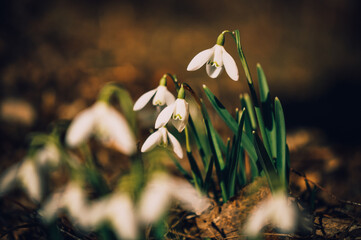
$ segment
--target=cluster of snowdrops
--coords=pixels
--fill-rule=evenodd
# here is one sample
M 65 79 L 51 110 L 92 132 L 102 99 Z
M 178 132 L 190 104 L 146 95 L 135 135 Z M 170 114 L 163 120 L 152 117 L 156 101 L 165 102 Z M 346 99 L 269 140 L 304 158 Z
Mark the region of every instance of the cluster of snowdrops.
M 53 224 L 60 215 L 65 213 L 75 226 L 87 231 L 101 232 L 106 227 L 112 231 L 118 239 L 144 239 L 144 231 L 148 225 L 158 226 L 164 219 L 171 204 L 175 202 L 184 210 L 200 215 L 212 205 L 208 193 L 213 189 L 213 198 L 220 204 L 224 203 L 247 184 L 259 176 L 267 178 L 273 196 L 262 203 L 253 211 L 244 227 L 245 234 L 251 237 L 257 237 L 265 226 L 271 223 L 281 231 L 290 232 L 294 230 L 296 214 L 295 209 L 288 201 L 287 194 L 289 161 L 282 108 L 278 98 L 271 102 L 267 82 L 261 66 L 257 65 L 260 101 L 258 99 L 240 43 L 239 31 L 223 31 L 218 37 L 214 46 L 197 54 L 188 65 L 187 70 L 194 71 L 205 65 L 207 74 L 212 78 L 217 78 L 224 70 L 232 80 L 238 81 L 239 74 L 236 62 L 224 48 L 225 38 L 228 33 L 235 42 L 251 94 L 241 94 L 241 110 L 236 109 L 235 116 L 230 114 L 208 88 L 204 85 L 204 91 L 215 111 L 224 121 L 234 134 L 225 144 L 212 124 L 204 103 L 187 83 L 180 83 L 174 75 L 166 74 L 160 79 L 159 86 L 145 93 L 133 104 L 132 98 L 126 90 L 116 84 L 107 84 L 101 91 L 95 104 L 79 113 L 66 129 L 65 140 L 60 137 L 63 126 L 55 127 L 50 134 L 33 134 L 28 153 L 25 158 L 5 171 L 0 178 L 0 195 L 4 196 L 13 189 L 18 187 L 22 188 L 33 202 L 37 203 L 39 216 L 45 225 Z M 106 147 L 110 147 L 128 156 L 131 162 L 131 168 L 128 173 L 122 175 L 115 186 L 110 187 L 97 169 L 92 151 L 87 142 L 93 137 Z M 151 101 L 158 113 L 153 131 L 143 143 L 139 152 L 137 148 L 136 112 L 141 111 Z M 184 178 L 174 177 L 167 173 L 166 169 L 147 162 L 142 153 L 155 151 L 159 149 L 167 149 L 168 155 L 174 162 Z M 61 167 L 66 168 L 69 174 L 69 180 L 67 184 L 49 195 L 49 175 Z M 184 158 L 184 151 L 179 140 L 168 129 L 173 126 L 181 134 L 185 136 L 185 150 L 191 169 L 190 173 L 184 169 L 178 160 Z M 197 123 L 192 118 L 186 96 L 194 99 L 202 117 Z M 167 88 L 167 81 L 173 83 L 177 92 L 177 99 Z M 123 115 L 112 105 L 114 96 L 118 99 Z M 249 161 L 250 171 L 245 170 L 245 161 Z M 192 148 L 196 148 L 198 159 L 195 155 Z M 161 236 L 161 230 L 153 234 Z M 203 167 L 198 166 L 201 160 Z

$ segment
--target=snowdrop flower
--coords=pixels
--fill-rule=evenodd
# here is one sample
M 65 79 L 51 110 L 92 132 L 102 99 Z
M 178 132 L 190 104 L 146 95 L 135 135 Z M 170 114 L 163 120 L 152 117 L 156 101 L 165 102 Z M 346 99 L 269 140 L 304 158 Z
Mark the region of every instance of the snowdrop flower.
M 43 193 L 42 185 L 41 183 L 39 170 L 35 162 L 32 158 L 27 158 L 22 162 L 14 165 L 7 170 L 2 176 L 0 180 L 0 195 L 2 195 L 9 191 L 19 183 L 25 191 L 26 191 L 28 195 L 33 201 L 38 202 L 41 200 Z
M 61 191 L 57 192 L 52 195 L 48 201 L 46 201 L 39 213 L 42 217 L 44 221 L 49 222 L 53 220 L 60 211 L 65 210 L 69 213 L 69 217 L 72 219 L 75 224 L 84 225 L 81 223 L 86 221 L 85 217 L 87 212 L 86 203 L 86 196 L 80 183 L 73 181 L 68 183 L 66 187 Z
M 168 145 L 168 139 L 169 139 L 172 146 L 173 150 L 175 153 L 179 158 L 183 158 L 183 151 L 179 142 L 172 134 L 168 132 L 168 131 L 165 127 L 161 127 L 156 131 L 149 136 L 144 143 L 141 149 L 141 152 L 146 152 L 151 150 L 157 146 L 160 145 L 167 147 Z
M 37 152 L 34 158 L 39 166 L 49 166 L 54 167 L 59 165 L 61 156 L 60 155 L 59 149 L 57 147 L 54 143 L 47 143 L 44 147 Z
M 152 178 L 145 188 L 141 196 L 139 203 L 139 210 L 138 215 L 141 222 L 145 224 L 153 223 L 159 220 L 163 216 L 173 200 L 179 201 L 181 206 L 186 210 L 200 214 L 210 206 L 210 199 L 200 195 L 196 189 L 189 183 L 187 181 L 173 178 L 164 173 L 157 173 Z
M 211 202 L 209 198 L 206 197 L 201 195 L 189 182 L 182 180 L 178 179 L 174 179 L 173 183 L 174 187 L 172 187 L 172 197 L 178 201 L 183 209 L 193 212 L 199 215 L 202 213 L 211 206 Z
M 209 49 L 203 51 L 199 53 L 192 59 L 187 68 L 188 71 L 193 71 L 197 70 L 206 64 L 206 70 L 208 75 L 212 78 L 216 78 L 220 75 L 224 68 L 231 79 L 238 82 L 239 77 L 237 65 L 231 55 L 227 52 L 223 46 L 224 44 L 224 32 L 218 36 L 216 45 Z
M 166 86 L 166 75 L 164 75 L 160 81 L 159 86 L 155 89 L 149 91 L 142 95 L 135 103 L 133 109 L 135 111 L 137 111 L 143 108 L 150 100 L 154 95 L 154 97 L 152 103 L 156 106 L 170 105 L 171 104 L 175 101 L 175 97 L 169 92 Z
M 118 235 L 119 239 L 138 239 L 138 225 L 136 219 L 134 207 L 132 202 L 129 196 L 122 193 L 116 192 L 112 194 L 104 197 L 99 200 L 96 200 L 87 205 L 87 211 L 83 213 L 81 218 L 77 218 L 82 221 L 80 222 L 82 227 L 88 229 L 95 230 L 105 222 L 110 223 L 116 234 Z
M 103 200 L 102 200 L 95 210 L 97 214 L 94 214 L 94 209 L 92 215 L 87 214 L 87 219 L 92 218 L 99 219 L 98 224 L 105 221 L 110 223 L 114 231 L 119 239 L 138 239 L 138 226 L 134 208 L 133 203 L 129 196 L 123 193 L 115 193 Z
M 156 119 L 155 128 L 159 128 L 166 125 L 170 119 L 171 117 L 172 119 L 172 123 L 179 132 L 182 132 L 186 126 L 188 122 L 189 114 L 189 108 L 188 103 L 184 100 L 185 95 L 183 85 L 182 85 L 178 93 L 178 97 L 176 101 L 172 104 L 168 106 L 164 109 L 160 113 Z
M 279 229 L 283 232 L 290 232 L 294 231 L 296 224 L 296 209 L 294 205 L 288 201 L 288 197 L 283 193 L 276 193 L 276 194 L 262 202 L 260 204 L 251 214 L 245 225 L 245 234 L 249 236 L 258 236 L 266 225 L 271 224 L 275 227 Z
M 172 185 L 169 176 L 163 173 L 158 173 L 153 176 L 152 180 L 148 183 L 143 192 L 140 199 L 139 204 L 139 213 L 138 213 L 140 221 L 146 224 L 154 223 L 160 219 L 164 215 L 166 211 L 169 207 L 171 202 L 171 191 Z
M 90 203 L 86 200 L 86 195 L 82 188 L 81 184 L 77 182 L 70 182 L 63 190 L 56 193 L 47 201 L 39 212 L 40 215 L 45 222 L 51 222 L 56 216 L 60 212 L 65 210 L 72 221 L 72 223 L 86 230 L 94 230 L 106 222 L 110 223 L 116 234 L 118 235 L 119 239 L 138 239 L 138 229 L 133 204 L 129 196 L 119 193 L 115 193 Z
M 113 147 L 124 154 L 131 155 L 136 151 L 136 144 L 135 137 L 124 117 L 111 106 L 105 102 L 99 101 L 89 108 L 84 110 L 77 115 L 70 125 L 66 135 L 66 142 L 71 147 L 75 147 L 86 141 L 91 135 L 95 135 L 101 142 L 107 146 Z

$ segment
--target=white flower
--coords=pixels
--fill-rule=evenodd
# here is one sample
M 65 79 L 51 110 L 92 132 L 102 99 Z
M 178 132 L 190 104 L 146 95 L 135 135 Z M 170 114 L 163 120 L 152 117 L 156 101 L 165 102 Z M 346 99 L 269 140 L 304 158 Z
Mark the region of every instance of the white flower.
M 40 201 L 42 197 L 43 191 L 41 183 L 39 170 L 34 160 L 30 158 L 26 158 L 23 162 L 16 164 L 11 167 L 1 176 L 0 183 L 0 195 L 4 194 L 16 186 L 17 183 L 21 185 L 23 189 L 27 192 L 28 195 L 33 201 L 38 202 Z
M 259 205 L 251 214 L 245 225 L 245 234 L 249 236 L 258 236 L 266 225 L 270 224 L 284 232 L 290 233 L 290 232 L 294 231 L 296 224 L 296 219 L 297 215 L 295 206 L 290 202 L 288 201 L 288 197 L 283 193 L 277 193 L 268 199 L 267 199 L 259 204 Z
M 174 103 L 168 106 L 164 109 L 162 111 L 158 116 L 156 120 L 155 127 L 155 128 L 159 128 L 166 125 L 172 116 L 172 123 L 176 128 L 179 132 L 183 131 L 188 121 L 189 115 L 189 109 L 188 104 L 185 100 L 185 99 L 178 98 Z
M 107 204 L 103 210 L 104 211 L 105 219 L 109 221 L 113 228 L 119 239 L 138 239 L 138 230 L 137 221 L 134 208 L 133 203 L 129 196 L 124 194 L 116 193 L 111 196 L 107 202 Z
M 162 145 L 166 147 L 168 144 L 168 137 L 175 153 L 179 158 L 183 158 L 183 152 L 180 144 L 176 138 L 170 133 L 168 131 L 165 127 L 161 127 L 156 131 L 149 136 L 144 143 L 141 149 L 141 152 L 146 152 L 151 150 L 157 146 L 158 145 Z
M 34 158 L 39 166 L 49 166 L 53 167 L 58 166 L 58 165 L 60 162 L 60 158 L 61 158 L 59 150 L 55 144 L 53 143 L 47 143 L 44 147 L 37 152 Z
M 168 175 L 162 173 L 158 173 L 153 176 L 152 180 L 148 183 L 143 192 L 140 199 L 139 206 L 139 213 L 138 213 L 140 221 L 146 224 L 154 223 L 160 219 L 164 215 L 166 211 L 169 207 L 171 202 L 171 190 L 173 186 L 171 183 L 172 182 Z
M 81 218 L 77 218 L 81 221 L 83 228 L 92 229 L 92 230 L 96 229 L 106 222 L 110 223 L 115 233 L 118 235 L 119 239 L 137 239 L 138 235 L 138 226 L 134 208 L 132 201 L 129 196 L 123 193 L 116 192 L 97 200 L 96 200 L 88 204 L 86 212 L 83 213 Z
M 191 184 L 184 180 L 171 177 L 164 173 L 157 173 L 152 178 L 145 188 L 141 196 L 139 203 L 139 211 L 138 213 L 140 221 L 145 224 L 153 223 L 159 220 L 165 213 L 173 200 L 177 200 L 183 208 L 189 211 L 194 212 L 199 215 L 210 206 L 210 201 L 207 197 L 201 196 L 195 188 Z
M 94 230 L 106 222 L 110 223 L 115 233 L 118 235 L 119 239 L 138 239 L 138 228 L 133 204 L 129 196 L 119 193 L 115 193 L 89 203 L 81 185 L 76 182 L 70 182 L 63 190 L 53 194 L 51 198 L 45 203 L 39 213 L 42 218 L 45 222 L 51 222 L 60 211 L 67 211 L 69 217 L 75 225 L 87 230 Z
M 151 90 L 142 95 L 135 103 L 133 109 L 135 111 L 137 111 L 143 108 L 150 100 L 154 95 L 153 102 L 153 105 L 159 106 L 168 105 L 172 104 L 175 100 L 175 98 L 168 90 L 166 86 L 160 85 L 155 89 Z
M 71 147 L 75 147 L 86 141 L 93 133 L 101 142 L 107 146 L 113 147 L 124 154 L 131 155 L 136 151 L 136 143 L 134 135 L 124 117 L 111 106 L 105 102 L 99 101 L 89 108 L 84 110 L 77 115 L 70 125 L 66 135 L 66 142 Z
M 237 81 L 239 77 L 237 65 L 231 55 L 225 50 L 223 46 L 217 44 L 209 49 L 203 51 L 199 53 L 192 59 L 187 68 L 188 71 L 193 71 L 197 70 L 206 64 L 206 70 L 208 75 L 212 78 L 217 78 L 223 70 L 223 66 L 227 73 L 232 80 Z
M 46 222 L 52 221 L 56 216 L 59 211 L 65 210 L 69 213 L 69 217 L 73 220 L 74 223 L 83 226 L 86 219 L 87 208 L 86 207 L 86 197 L 82 187 L 79 183 L 75 182 L 70 182 L 64 189 L 53 194 L 47 202 L 43 206 L 39 213 Z
M 183 209 L 193 212 L 199 215 L 211 206 L 211 201 L 206 197 L 201 195 L 189 182 L 185 181 L 182 179 L 174 179 L 173 182 L 174 187 L 170 188 L 173 189 L 171 193 L 173 198 L 179 201 Z

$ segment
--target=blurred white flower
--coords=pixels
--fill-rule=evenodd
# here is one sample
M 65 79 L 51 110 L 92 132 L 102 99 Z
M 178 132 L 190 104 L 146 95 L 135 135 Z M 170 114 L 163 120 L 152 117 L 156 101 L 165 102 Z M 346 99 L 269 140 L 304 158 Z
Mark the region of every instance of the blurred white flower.
M 44 221 L 49 222 L 53 220 L 60 211 L 64 210 L 68 212 L 70 217 L 74 223 L 84 227 L 84 222 L 87 222 L 87 217 L 86 215 L 87 211 L 86 200 L 86 196 L 81 185 L 76 182 L 70 182 L 62 190 L 55 193 L 44 203 L 43 208 L 38 212 L 42 217 Z
M 129 196 L 119 193 L 117 193 L 112 195 L 112 196 L 109 200 L 105 213 L 106 213 L 106 217 L 112 225 L 115 232 L 120 239 L 138 239 L 138 230 L 137 221 L 136 217 L 133 203 Z
M 138 227 L 133 203 L 129 196 L 122 193 L 116 192 L 97 200 L 96 200 L 87 205 L 86 210 L 82 215 L 77 217 L 81 226 L 84 228 L 93 230 L 105 223 L 105 222 L 110 223 L 114 231 L 120 239 L 137 239 L 138 235 Z
M 43 192 L 42 185 L 40 178 L 40 174 L 38 169 L 33 159 L 28 158 L 24 160 L 24 161 L 21 165 L 19 170 L 18 177 L 24 189 L 32 200 L 39 202 L 41 200 Z
M 276 194 L 265 200 L 259 204 L 251 214 L 245 225 L 244 231 L 246 235 L 255 237 L 259 235 L 264 227 L 269 224 L 273 226 L 286 233 L 290 233 L 295 230 L 296 225 L 297 215 L 296 209 L 293 203 L 288 201 L 287 195 L 283 193 L 276 193 Z
M 86 199 L 86 195 L 79 183 L 75 182 L 70 182 L 63 190 L 53 194 L 49 200 L 45 203 L 43 207 L 39 212 L 45 222 L 51 222 L 57 215 L 60 211 L 66 211 L 73 224 L 86 230 L 94 230 L 106 222 L 110 223 L 114 231 L 120 239 L 137 239 L 138 235 L 138 228 L 133 204 L 129 196 L 119 193 L 114 193 L 101 199 L 90 202 Z
M 175 200 L 179 201 L 180 205 L 186 210 L 200 214 L 210 206 L 210 200 L 206 197 L 201 195 L 191 184 L 184 180 L 174 178 L 164 173 L 157 173 L 152 178 L 145 188 L 141 196 L 139 203 L 139 210 L 138 215 L 141 222 L 145 224 L 156 222 L 163 216 L 168 209 L 172 201 Z
M 37 152 L 34 158 L 39 166 L 46 166 L 55 167 L 59 165 L 60 161 L 60 154 L 59 150 L 55 144 L 53 143 L 47 143 L 44 147 Z
M 18 184 L 22 185 L 21 186 L 27 194 L 33 201 L 38 202 L 41 200 L 43 192 L 42 186 L 40 178 L 40 173 L 38 168 L 34 160 L 30 158 L 25 158 L 22 162 L 14 165 L 8 169 L 4 172 L 0 179 L 0 195 L 2 195 L 9 191 Z
M 197 70 L 206 64 L 206 70 L 208 75 L 212 78 L 217 78 L 222 72 L 224 67 L 227 73 L 232 80 L 237 81 L 239 77 L 237 65 L 232 57 L 225 49 L 222 45 L 216 44 L 211 48 L 203 51 L 199 53 L 192 59 L 187 68 L 188 71 L 193 71 Z
M 166 86 L 160 85 L 155 89 L 151 90 L 142 95 L 135 103 L 133 109 L 135 111 L 137 111 L 143 108 L 150 100 L 153 96 L 154 96 L 152 104 L 158 106 L 168 105 L 172 104 L 175 100 L 175 98 L 168 90 Z
M 173 198 L 177 200 L 180 204 L 183 209 L 193 212 L 199 215 L 203 212 L 210 207 L 211 203 L 210 199 L 206 197 L 201 195 L 198 190 L 193 187 L 190 183 L 182 179 L 174 179 L 173 181 L 173 185 L 171 193 Z
M 141 149 L 141 152 L 146 152 L 151 150 L 157 146 L 162 145 L 166 147 L 168 144 L 168 137 L 169 139 L 171 144 L 174 152 L 179 158 L 183 158 L 183 151 L 179 142 L 171 133 L 170 134 L 166 128 L 167 127 L 161 127 L 156 131 L 149 136 L 144 143 Z
M 183 131 L 186 126 L 188 122 L 189 114 L 189 109 L 188 104 L 185 100 L 185 99 L 178 98 L 174 103 L 166 107 L 166 108 L 162 110 L 156 120 L 155 127 L 155 128 L 159 128 L 164 126 L 167 124 L 171 117 L 172 117 L 172 123 L 176 128 L 179 132 Z
M 171 193 L 173 185 L 170 177 L 167 174 L 159 173 L 154 175 L 152 179 L 146 186 L 141 196 L 139 204 L 139 213 L 138 213 L 140 221 L 145 224 L 155 223 L 157 221 L 163 216 L 168 209 L 170 205 L 171 201 Z
M 113 147 L 124 154 L 131 155 L 136 151 L 136 143 L 134 135 L 124 117 L 111 106 L 105 102 L 99 101 L 89 108 L 84 110 L 77 115 L 70 125 L 66 135 L 66 142 L 71 147 L 75 147 L 86 141 L 93 133 L 105 146 Z

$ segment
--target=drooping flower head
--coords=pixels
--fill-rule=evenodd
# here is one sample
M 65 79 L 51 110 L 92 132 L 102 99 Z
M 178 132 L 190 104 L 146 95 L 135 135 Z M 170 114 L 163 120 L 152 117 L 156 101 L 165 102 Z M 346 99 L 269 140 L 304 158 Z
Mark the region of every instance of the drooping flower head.
M 238 82 L 239 77 L 237 65 L 231 55 L 225 50 L 224 45 L 224 33 L 221 33 L 218 38 L 216 45 L 209 49 L 203 51 L 199 53 L 192 59 L 187 68 L 188 71 L 193 71 L 197 70 L 206 64 L 206 70 L 208 75 L 212 78 L 216 78 L 220 75 L 224 68 L 231 79 Z
M 130 155 L 136 151 L 136 144 L 135 137 L 127 122 L 123 116 L 107 103 L 103 101 L 99 101 L 91 107 L 80 112 L 75 118 L 70 125 L 66 135 L 66 143 L 71 147 L 75 147 L 86 141 L 92 134 L 99 139 L 104 145 L 112 147 L 125 154 Z
M 289 201 L 288 197 L 284 192 L 276 193 L 269 198 L 259 204 L 252 212 L 245 225 L 244 231 L 247 236 L 254 237 L 259 236 L 266 225 L 270 224 L 274 227 L 278 228 L 281 232 L 290 233 L 295 230 L 297 217 L 297 213 L 296 208 L 293 203 Z
M 145 224 L 153 223 L 159 220 L 169 207 L 172 201 L 177 201 L 183 209 L 195 213 L 199 215 L 211 206 L 211 201 L 206 196 L 202 196 L 188 181 L 172 177 L 167 174 L 156 172 L 150 179 L 140 197 L 138 215 L 141 222 Z
M 163 110 L 156 119 L 155 128 L 159 128 L 166 125 L 171 118 L 172 118 L 172 123 L 176 128 L 179 132 L 182 132 L 188 122 L 189 114 L 189 108 L 188 104 L 185 100 L 185 94 L 183 85 L 182 84 L 180 90 L 179 88 L 178 96 L 177 100 L 175 102 L 164 109 Z
M 149 136 L 144 143 L 141 149 L 141 152 L 146 152 L 151 150 L 157 146 L 159 145 L 162 146 L 167 147 L 168 145 L 168 139 L 169 139 L 172 146 L 173 150 L 175 153 L 179 158 L 183 158 L 183 152 L 180 144 L 176 138 L 170 133 L 168 131 L 165 127 L 161 127 L 156 131 Z
M 167 83 L 166 78 L 167 75 L 163 75 L 163 76 L 160 81 L 159 86 L 155 89 L 149 91 L 143 94 L 135 103 L 133 109 L 135 111 L 141 110 L 150 100 L 153 96 L 153 99 L 152 104 L 156 106 L 170 105 L 171 104 L 175 101 L 175 97 L 169 92 L 166 86 Z

